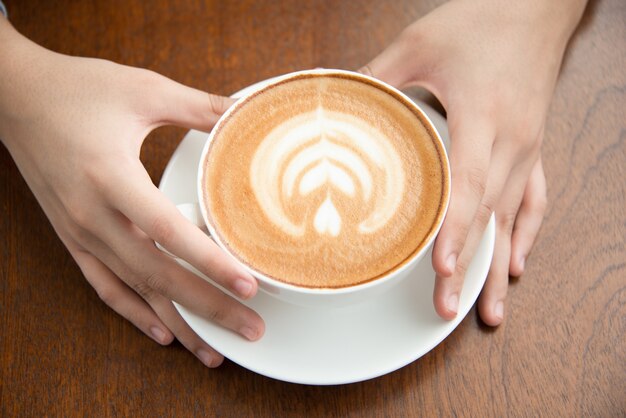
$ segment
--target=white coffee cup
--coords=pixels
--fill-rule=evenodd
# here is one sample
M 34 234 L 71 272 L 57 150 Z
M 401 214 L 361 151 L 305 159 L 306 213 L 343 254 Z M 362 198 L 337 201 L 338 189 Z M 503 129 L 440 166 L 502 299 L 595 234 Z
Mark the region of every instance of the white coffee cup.
M 199 227 L 205 230 L 228 256 L 241 265 L 257 279 L 261 290 L 283 301 L 304 306 L 339 306 L 368 300 L 386 291 L 409 276 L 419 262 L 431 247 L 442 224 L 448 207 L 450 188 L 450 170 L 447 156 L 443 142 L 433 123 L 422 109 L 403 93 L 381 81 L 365 75 L 344 70 L 316 69 L 291 73 L 264 81 L 243 90 L 242 95 L 235 104 L 224 113 L 208 136 L 202 152 L 197 172 L 197 189 L 198 203 L 194 202 L 177 205 L 180 212 L 188 219 Z M 343 73 L 352 77 L 361 78 L 387 89 L 391 89 L 405 100 L 405 104 L 422 115 L 421 123 L 429 124 L 430 131 L 434 133 L 445 158 L 443 166 L 447 183 L 441 214 L 435 227 L 426 244 L 401 265 L 385 275 L 373 280 L 351 286 L 338 288 L 314 288 L 298 286 L 271 278 L 240 262 L 222 241 L 210 221 L 208 210 L 205 206 L 203 179 L 205 172 L 205 161 L 217 129 L 239 105 L 247 101 L 250 96 L 275 84 L 303 74 L 322 75 Z

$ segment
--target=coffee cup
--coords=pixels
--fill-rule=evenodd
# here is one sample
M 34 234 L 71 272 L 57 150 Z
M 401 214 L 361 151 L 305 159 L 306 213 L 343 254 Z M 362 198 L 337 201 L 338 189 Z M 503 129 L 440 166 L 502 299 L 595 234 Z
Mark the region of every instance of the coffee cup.
M 344 70 L 316 69 L 287 74 L 264 82 L 247 91 L 219 120 L 208 136 L 201 155 L 197 178 L 197 201 L 177 206 L 182 214 L 206 231 L 228 256 L 241 265 L 257 279 L 261 290 L 289 303 L 308 306 L 338 306 L 371 299 L 408 277 L 432 245 L 445 217 L 450 195 L 450 168 L 442 139 L 427 115 L 402 92 L 372 77 Z

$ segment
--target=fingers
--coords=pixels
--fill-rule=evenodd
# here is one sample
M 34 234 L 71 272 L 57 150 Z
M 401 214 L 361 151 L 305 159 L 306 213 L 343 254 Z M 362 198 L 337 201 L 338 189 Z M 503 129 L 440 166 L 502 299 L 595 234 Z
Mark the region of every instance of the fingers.
M 459 256 L 465 245 L 466 239 L 486 191 L 491 157 L 491 149 L 495 135 L 489 122 L 478 117 L 465 116 L 456 119 L 451 114 L 450 123 L 450 131 L 452 140 L 450 154 L 451 176 L 451 196 L 447 214 L 433 249 L 433 266 L 438 276 L 447 277 L 454 273 Z M 483 206 L 483 212 L 490 212 L 489 207 L 493 202 L 486 202 Z M 488 213 L 484 223 L 488 221 L 490 213 Z M 492 178 L 492 182 L 497 182 L 498 178 Z
M 409 70 L 411 66 L 398 64 L 406 60 L 406 49 L 400 41 L 396 40 L 379 55 L 369 63 L 358 70 L 360 73 L 374 77 L 396 87 L 401 87 L 405 85 L 411 77 Z
M 101 262 L 94 256 L 86 252 L 78 250 L 72 250 L 73 256 L 87 280 L 95 290 L 102 301 L 133 324 L 139 329 L 158 343 L 164 345 L 170 344 L 173 339 L 172 333 L 147 303 L 143 300 L 125 284 Z
M 123 266 L 116 269 L 114 260 L 105 260 L 107 249 L 94 253 L 153 308 L 153 301 L 161 296 L 180 303 L 203 317 L 232 330 L 251 340 L 259 339 L 264 332 L 264 323 L 256 313 L 180 265 L 155 247 L 154 240 L 160 242 L 168 251 L 181 257 L 216 282 L 242 298 L 249 298 L 257 292 L 256 280 L 241 267 L 227 256 L 198 228 L 182 216 L 175 207 L 151 182 L 142 165 L 138 161 L 135 166 L 127 165 L 125 170 L 119 170 L 109 176 L 106 183 L 99 184 L 108 208 L 100 207 L 89 213 L 92 222 L 83 222 L 94 237 L 101 241 L 120 261 Z
M 470 231 L 467 236 L 466 244 L 463 250 L 460 254 L 453 274 L 449 276 L 442 276 L 437 274 L 435 280 L 435 286 L 433 298 L 435 309 L 442 318 L 449 320 L 455 318 L 458 312 L 458 307 L 465 275 L 474 255 L 476 249 L 482 237 L 485 227 L 475 222 L 471 227 Z
M 201 316 L 217 324 L 234 331 L 250 340 L 255 340 L 261 337 L 264 332 L 264 324 L 261 318 L 253 311 L 180 265 L 173 259 L 157 249 L 149 238 L 133 224 L 118 213 L 119 221 L 109 223 L 105 229 L 99 231 L 114 257 L 108 254 L 106 249 L 96 249 L 98 256 L 141 297 L 156 311 L 154 303 L 162 297 L 178 302 Z
M 437 80 L 440 64 L 440 55 L 429 42 L 431 36 L 430 31 L 426 31 L 420 20 L 404 29 L 389 46 L 384 49 L 379 55 L 358 70 L 360 73 L 374 77 L 400 89 L 412 86 L 421 86 L 429 91 L 445 105 L 445 98 L 442 94 L 441 83 Z
M 502 322 L 504 315 L 505 300 L 509 285 L 508 264 L 510 256 L 510 235 L 505 232 L 498 224 L 498 217 L 496 213 L 496 236 L 492 263 L 485 284 L 478 301 L 478 308 L 480 316 L 484 323 L 490 326 L 497 326 Z
M 496 242 L 492 262 L 481 300 L 483 304 L 481 315 L 487 324 L 496 325 L 501 322 L 503 315 L 503 305 L 496 305 L 497 302 L 504 300 L 508 286 L 508 266 L 510 254 L 510 242 L 511 232 L 523 190 L 523 178 L 517 182 L 512 181 L 508 183 L 504 193 L 500 196 L 503 185 L 499 176 L 503 173 L 496 168 L 490 175 L 487 185 L 487 189 L 476 215 L 471 222 L 469 231 L 462 245 L 459 257 L 452 274 L 446 275 L 437 274 L 436 279 L 434 298 L 434 303 L 436 310 L 441 317 L 449 320 L 454 318 L 458 311 L 458 304 L 466 273 L 473 258 L 485 228 L 492 214 L 491 205 L 484 202 L 491 199 L 498 202 L 498 211 L 496 211 Z M 495 168 L 499 165 L 494 163 Z
M 512 226 L 522 193 L 528 169 L 516 167 L 515 156 L 507 142 L 494 142 L 492 138 L 493 132 L 486 126 L 491 126 L 486 120 L 474 119 L 457 120 L 451 117 L 450 122 L 452 139 L 451 158 L 452 188 L 450 204 L 446 218 L 434 246 L 433 255 L 433 266 L 437 274 L 434 298 L 435 309 L 444 319 L 451 319 L 455 317 L 466 271 L 475 251 L 482 233 L 497 205 L 504 207 L 513 215 L 507 218 L 510 225 L 507 232 L 500 229 L 499 241 L 508 240 L 505 250 L 499 243 L 496 255 L 501 256 L 495 261 L 495 277 L 503 277 L 499 272 L 503 267 L 508 284 L 508 267 L 510 252 L 510 238 Z M 495 324 L 496 320 L 495 305 L 492 297 L 489 301 L 490 316 L 487 322 Z M 492 288 L 496 297 L 503 299 L 501 281 L 496 281 Z M 509 190 L 504 190 L 508 180 L 513 186 L 507 186 Z
M 227 97 L 210 94 L 181 84 L 165 77 L 157 75 L 159 79 L 157 101 L 153 104 L 152 117 L 156 125 L 175 125 L 209 132 L 222 114 L 236 101 Z
M 204 364 L 208 367 L 213 368 L 218 367 L 223 361 L 223 356 L 207 344 L 199 337 L 195 333 L 183 319 L 170 301 L 161 296 L 157 296 L 152 301 L 152 305 L 157 314 L 161 317 L 184 347 L 191 352 Z
M 465 275 L 468 269 L 484 231 L 484 226 L 478 223 L 473 223 L 467 236 L 465 245 L 458 258 L 454 272 L 448 276 L 436 275 L 433 299 L 435 309 L 439 316 L 447 320 L 451 320 L 455 318 L 458 312 L 458 307 Z
M 224 357 L 198 337 L 185 322 L 168 298 L 151 289 L 129 268 L 101 242 L 94 238 L 91 245 L 101 258 L 113 269 L 115 273 L 111 271 L 90 254 L 84 251 L 72 251 L 82 267 L 88 280 L 107 304 L 157 341 L 163 344 L 169 344 L 174 336 L 191 352 L 209 367 L 216 367 L 220 365 Z M 220 325 L 232 328 L 242 327 L 242 325 L 232 325 L 231 319 L 237 317 L 223 312 L 224 321 L 218 307 L 208 313 L 200 310 L 200 314 L 215 321 Z M 213 287 L 206 285 L 219 293 L 230 303 L 234 306 L 238 305 L 235 301 L 227 297 Z M 250 339 L 259 338 L 248 329 L 246 337 Z M 145 323 L 154 323 L 155 320 L 158 324 L 146 327 Z M 123 278 L 130 286 L 125 285 L 117 276 Z M 211 298 L 206 301 L 205 306 L 216 298 Z M 99 270 L 106 274 L 98 275 Z M 185 282 L 180 285 L 185 287 Z
M 512 259 L 512 239 L 513 229 L 520 212 L 520 206 L 529 182 L 528 168 L 523 167 L 515 172 L 507 183 L 496 210 L 496 240 L 492 262 L 486 282 L 478 302 L 478 307 L 481 318 L 487 325 L 496 326 L 502 322 L 504 315 L 505 301 L 509 282 L 510 266 Z
M 523 171 L 508 182 L 500 199 L 495 212 L 496 224 L 496 232 L 494 252 L 489 272 L 478 302 L 478 307 L 481 318 L 487 325 L 496 326 L 500 324 L 504 317 L 504 310 L 509 281 L 509 265 L 511 254 L 511 235 L 522 197 L 527 176 Z
M 172 253 L 185 260 L 214 281 L 243 299 L 247 299 L 255 295 L 257 291 L 257 283 L 255 279 L 217 246 L 206 234 L 180 214 L 176 208 L 152 183 L 142 167 L 138 167 L 135 171 L 126 177 L 124 181 L 118 181 L 119 187 L 114 187 L 109 192 L 109 198 L 121 212 L 151 238 Z
M 511 275 L 517 277 L 523 274 L 526 259 L 532 247 L 540 229 L 547 206 L 546 187 L 546 182 L 541 158 L 539 158 L 532 169 L 523 197 L 520 209 L 515 223 L 511 245 L 511 257 L 509 269 Z
M 160 344 L 165 345 L 170 344 L 175 336 L 181 343 L 208 367 L 217 367 L 223 362 L 223 356 L 208 345 L 193 332 L 180 316 L 173 306 L 170 301 L 161 296 L 155 297 L 149 305 L 95 257 L 87 252 L 78 250 L 72 253 L 88 281 L 96 291 L 101 299 L 116 312 L 128 320 L 147 335 Z M 118 269 L 124 270 L 119 262 L 116 262 Z

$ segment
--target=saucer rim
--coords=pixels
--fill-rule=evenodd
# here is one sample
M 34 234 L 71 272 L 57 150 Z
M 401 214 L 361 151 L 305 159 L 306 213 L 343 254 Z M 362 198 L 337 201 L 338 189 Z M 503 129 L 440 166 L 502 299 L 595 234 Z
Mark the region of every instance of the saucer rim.
M 451 321 L 442 321 L 442 332 L 439 337 L 430 340 L 430 344 L 418 345 L 419 349 L 413 351 L 408 348 L 412 355 L 400 357 L 394 362 L 385 362 L 386 366 L 378 368 L 369 366 L 365 368 L 369 373 L 360 373 L 350 372 L 348 377 L 343 373 L 334 374 L 323 379 L 306 376 L 306 372 L 299 372 L 294 369 L 292 373 L 285 374 L 272 369 L 271 364 L 258 364 L 253 356 L 246 356 L 246 350 L 235 352 L 230 351 L 227 345 L 209 341 L 201 336 L 202 339 L 236 364 L 251 371 L 270 378 L 291 383 L 314 385 L 337 385 L 354 383 L 369 380 L 395 371 L 417 360 L 432 350 L 451 334 L 465 318 L 475 304 L 486 280 L 495 245 L 495 219 L 493 214 L 483 234 L 481 244 L 486 240 L 486 248 L 481 252 L 477 252 L 472 260 L 472 264 L 477 260 L 487 265 L 480 271 L 482 277 L 474 281 L 475 291 L 470 295 L 463 295 L 468 298 L 468 305 Z M 186 146 L 194 136 L 202 136 L 206 142 L 209 133 L 193 130 L 189 130 L 172 155 L 163 172 L 159 186 L 160 190 L 168 181 L 174 172 L 177 161 L 185 158 Z M 445 119 L 431 107 L 424 103 L 409 96 L 425 113 L 440 132 L 445 147 L 449 147 L 449 137 Z M 176 302 L 172 302 L 187 324 L 198 334 L 210 335 L 212 331 L 200 322 L 204 321 Z M 240 91 L 231 97 L 236 98 L 256 88 L 260 88 L 264 82 L 260 82 Z M 418 264 L 430 262 L 430 250 Z M 242 339 L 242 344 L 255 344 L 249 342 Z M 263 294 L 264 297 L 271 298 L 271 295 Z M 308 369 L 304 367 L 297 370 Z

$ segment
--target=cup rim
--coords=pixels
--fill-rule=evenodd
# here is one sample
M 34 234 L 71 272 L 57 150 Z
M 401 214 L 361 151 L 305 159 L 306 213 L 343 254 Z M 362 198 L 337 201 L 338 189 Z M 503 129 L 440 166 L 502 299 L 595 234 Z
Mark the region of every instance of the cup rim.
M 202 150 L 197 171 L 197 196 L 202 217 L 210 235 L 220 248 L 232 259 L 257 279 L 277 288 L 291 291 L 302 294 L 317 295 L 336 295 L 352 293 L 381 285 L 400 275 L 416 263 L 432 245 L 442 225 L 448 209 L 450 199 L 451 179 L 449 159 L 442 139 L 433 122 L 419 106 L 405 94 L 391 85 L 368 75 L 352 71 L 337 69 L 316 68 L 307 70 L 295 71 L 264 80 L 243 89 L 244 94 L 220 117 L 208 135 Z M 335 75 L 344 76 L 374 84 L 381 89 L 390 91 L 401 99 L 403 103 L 414 111 L 434 140 L 444 169 L 442 198 L 436 220 L 427 235 L 422 242 L 420 249 L 410 254 L 406 259 L 386 272 L 369 280 L 348 286 L 334 288 L 324 287 L 319 288 L 299 286 L 273 278 L 256 270 L 239 259 L 222 240 L 221 236 L 217 233 L 205 206 L 205 197 L 203 185 L 205 170 L 205 160 L 217 133 L 219 129 L 229 118 L 231 114 L 257 94 L 275 85 L 294 79 L 311 75 L 316 76 Z

